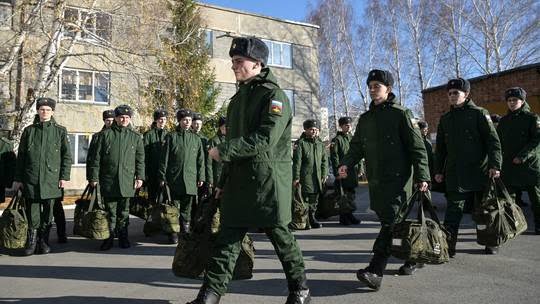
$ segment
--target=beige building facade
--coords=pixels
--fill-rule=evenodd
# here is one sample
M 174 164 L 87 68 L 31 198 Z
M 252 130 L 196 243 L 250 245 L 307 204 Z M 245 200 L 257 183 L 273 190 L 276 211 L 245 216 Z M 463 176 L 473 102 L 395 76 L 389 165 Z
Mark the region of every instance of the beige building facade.
M 58 101 L 54 118 L 68 130 L 73 158 L 72 176 L 67 189 L 79 190 L 85 187 L 86 156 L 91 136 L 102 128 L 101 112 L 125 103 L 132 105 L 135 109 L 142 108 L 144 101 L 144 90 L 149 82 L 148 75 L 160 73 L 155 56 L 135 54 L 143 50 L 149 54 L 160 51 L 159 35 L 170 29 L 170 22 L 166 16 L 170 15 L 162 0 L 138 1 L 125 0 L 124 5 L 119 5 L 117 1 L 89 0 L 66 1 L 67 5 L 61 14 L 63 19 L 86 24 L 72 46 L 72 54 L 63 64 L 46 95 Z M 270 48 L 269 65 L 291 101 L 294 113 L 293 138 L 299 137 L 302 131 L 302 123 L 305 119 L 315 117 L 324 121 L 318 96 L 319 78 L 316 43 L 318 27 L 314 25 L 278 19 L 200 3 L 199 8 L 205 24 L 207 43 L 211 51 L 211 63 L 215 69 L 216 85 L 220 87 L 220 94 L 216 103 L 216 110 L 227 105 L 228 101 L 237 90 L 228 52 L 232 37 L 241 36 L 256 36 L 264 40 Z M 25 102 L 14 100 L 15 90 L 24 92 L 38 83 L 39 73 L 36 69 L 26 70 L 22 82 L 18 76 L 18 67 L 15 63 L 9 73 L 0 80 L 0 112 L 11 112 Z M 11 1 L 0 1 L 0 37 L 2 52 L 7 55 L 10 47 L 10 37 L 15 37 L 18 19 L 14 16 L 17 9 L 16 3 Z M 35 33 L 26 46 L 42 49 L 47 46 L 47 37 Z M 75 37 L 77 30 L 64 26 L 63 35 L 67 38 L 60 43 L 65 48 L 70 46 L 70 38 Z M 0 128 L 6 134 L 13 126 L 8 115 L 0 118 Z M 148 123 L 148 115 L 136 113 L 133 123 L 138 126 Z M 44 16 L 54 19 L 55 7 L 51 6 L 44 10 Z M 55 23 L 51 22 L 47 27 L 53 27 Z M 118 50 L 122 50 L 122 55 L 117 54 Z

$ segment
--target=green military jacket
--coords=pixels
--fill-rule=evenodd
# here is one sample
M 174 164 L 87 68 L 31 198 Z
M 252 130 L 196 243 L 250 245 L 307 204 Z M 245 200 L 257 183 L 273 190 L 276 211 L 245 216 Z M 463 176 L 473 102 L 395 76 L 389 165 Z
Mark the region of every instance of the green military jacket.
M 501 143 L 503 156 L 502 175 L 505 184 L 513 186 L 523 186 L 521 187 L 540 185 L 540 119 L 537 114 L 531 112 L 528 104 L 525 102 L 521 108 L 502 117 L 497 128 Z M 521 164 L 513 164 L 513 159 L 517 157 L 523 160 Z
M 209 159 L 210 164 L 211 168 L 211 175 L 207 176 L 207 182 L 213 185 L 217 185 L 218 181 L 219 182 L 222 170 L 223 164 L 221 161 L 216 161 L 210 158 Z M 218 134 L 212 138 L 209 142 L 208 147 L 209 149 L 217 146 L 225 141 L 225 136 L 221 134 L 218 129 Z
M 299 180 L 302 187 L 302 192 L 311 194 L 320 193 L 323 191 L 323 180 L 325 180 L 328 174 L 328 163 L 324 143 L 317 138 L 309 138 L 305 137 L 299 139 L 296 144 L 293 154 L 293 180 Z
M 33 199 L 49 199 L 58 198 L 62 196 L 61 190 L 58 186 L 59 180 L 69 180 L 72 160 L 70 150 L 70 146 L 66 128 L 56 123 L 53 117 L 49 122 L 40 122 L 37 114 L 33 124 L 25 128 L 21 137 L 18 152 L 17 163 L 14 180 L 23 183 L 23 195 L 28 198 Z
M 164 153 L 159 166 L 159 180 L 164 181 L 168 184 L 171 191 L 172 199 L 178 199 L 184 195 L 197 195 L 197 181 L 206 181 L 204 165 L 204 153 L 200 137 L 189 130 L 184 130 L 178 126 L 174 132 L 171 132 L 166 136 Z
M 330 147 L 330 159 L 334 176 L 337 177 L 338 175 L 338 169 L 341 162 L 347 153 L 350 147 L 350 142 L 352 139 L 352 134 L 346 133 L 341 132 L 343 131 L 338 131 L 336 135 L 332 140 Z M 348 174 L 347 178 L 341 181 L 343 187 L 347 189 L 355 189 L 358 185 L 358 166 L 354 166 L 348 169 Z
M 232 98 L 228 107 L 227 116 L 227 128 L 226 141 L 218 145 L 221 158 L 225 163 L 222 173 L 224 192 L 221 204 L 222 225 L 232 227 L 273 227 L 277 225 L 287 225 L 291 220 L 291 192 L 292 179 L 291 156 L 291 141 L 292 113 L 289 101 L 284 93 L 279 87 L 274 76 L 269 68 L 263 68 L 260 74 L 247 82 L 240 83 L 238 91 Z
M 5 188 L 11 188 L 16 167 L 16 155 L 14 152 L 12 143 L 7 139 L 3 137 L 0 137 L 0 203 L 5 202 Z
M 419 130 L 412 121 L 412 115 L 410 110 L 395 103 L 395 95 L 390 93 L 388 100 L 378 105 L 371 103 L 369 110 L 360 116 L 349 150 L 342 163 L 350 168 L 358 164 L 362 158 L 365 158 L 367 175 L 369 179 L 370 207 L 377 212 L 385 212 L 392 202 L 398 200 L 401 204 L 405 203 L 410 196 L 413 188 L 412 181 L 419 182 L 429 182 L 430 180 L 426 150 Z
M 211 183 L 209 178 L 213 175 L 212 171 L 212 167 L 211 160 L 208 154 L 209 144 L 210 143 L 209 139 L 200 132 L 195 134 L 200 137 L 201 142 L 204 154 L 204 166 L 206 181 L 207 182 Z
M 159 167 L 165 148 L 165 139 L 167 134 L 168 134 L 167 130 L 157 128 L 153 122 L 151 129 L 146 132 L 143 137 L 145 154 L 145 164 L 146 182 L 155 184 L 158 183 L 159 173 Z
M 135 180 L 144 180 L 145 176 L 145 161 L 143 140 L 141 134 L 129 127 L 121 127 L 114 123 L 111 127 L 103 130 L 99 132 L 94 141 L 94 148 L 90 151 L 87 160 L 87 179 L 92 182 L 98 182 L 102 196 L 110 198 L 133 197 L 135 192 L 134 186 Z
M 488 169 L 501 169 L 501 145 L 488 111 L 475 105 L 469 98 L 462 107 L 453 107 L 440 118 L 437 132 L 435 162 L 435 174 L 444 174 L 447 192 L 461 192 L 482 191 L 488 180 Z

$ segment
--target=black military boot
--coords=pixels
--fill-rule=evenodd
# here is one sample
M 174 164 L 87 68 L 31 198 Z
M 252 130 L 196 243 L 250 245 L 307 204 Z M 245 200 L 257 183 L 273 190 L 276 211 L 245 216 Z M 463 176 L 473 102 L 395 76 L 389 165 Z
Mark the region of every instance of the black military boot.
M 486 246 L 484 251 L 486 255 L 487 254 L 490 255 L 494 255 L 498 254 L 499 248 L 498 246 Z
M 370 288 L 376 291 L 379 290 L 382 283 L 383 273 L 386 267 L 387 261 L 388 259 L 380 255 L 375 254 L 371 261 L 369 266 L 367 268 L 358 270 L 357 275 L 358 280 L 359 280 L 365 284 Z
M 413 275 L 416 270 L 423 267 L 424 265 L 420 263 L 410 262 L 411 261 L 407 261 L 399 268 L 398 273 L 400 275 Z
M 100 247 L 100 250 L 103 251 L 109 250 L 113 247 L 114 243 L 115 232 L 114 229 L 110 229 L 110 237 L 104 240 L 103 241 Z
M 170 244 L 177 244 L 178 242 L 178 234 L 173 232 L 173 233 L 168 234 L 168 240 Z
M 309 212 L 309 223 L 311 228 L 315 229 L 322 228 L 322 224 L 319 222 L 318 221 L 315 216 L 315 210 L 310 209 Z
M 49 236 L 51 227 L 50 225 L 43 229 L 42 229 L 38 232 L 38 236 L 37 253 L 40 254 L 47 254 L 51 251 L 48 243 L 49 241 Z
M 340 214 L 339 217 L 339 224 L 344 226 L 348 226 L 352 224 L 349 217 L 348 218 L 348 214 Z
M 297 282 L 291 282 L 288 284 L 289 294 L 285 304 L 307 304 L 311 303 L 311 296 L 310 291 L 307 285 L 307 281 L 304 277 L 301 281 Z
M 188 304 L 218 304 L 221 296 L 212 290 L 212 289 L 208 288 L 203 285 L 199 291 L 199 292 L 195 300 L 185 303 Z
M 347 214 L 347 215 L 352 225 L 356 225 L 360 224 L 361 221 L 354 216 L 352 212 L 350 213 Z
M 119 247 L 124 249 L 132 247 L 131 246 L 131 245 L 128 238 L 128 228 L 129 227 L 125 226 L 118 231 Z
M 28 232 L 27 239 L 24 250 L 22 253 L 23 256 L 29 256 L 34 254 L 36 250 L 37 244 L 37 229 L 29 229 Z

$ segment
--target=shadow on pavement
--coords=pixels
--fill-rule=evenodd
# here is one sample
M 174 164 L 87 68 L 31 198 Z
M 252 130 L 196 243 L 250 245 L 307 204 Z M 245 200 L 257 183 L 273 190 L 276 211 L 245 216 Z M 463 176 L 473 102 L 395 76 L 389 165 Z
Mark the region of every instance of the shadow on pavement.
M 104 304 L 102 303 L 113 304 L 168 304 L 171 302 L 168 300 L 150 299 L 137 299 L 121 298 L 99 297 L 70 296 L 65 296 L 63 297 L 33 298 L 0 298 L 0 303 L 40 304 L 55 304 L 59 303 L 66 304 L 93 304 L 97 303 Z

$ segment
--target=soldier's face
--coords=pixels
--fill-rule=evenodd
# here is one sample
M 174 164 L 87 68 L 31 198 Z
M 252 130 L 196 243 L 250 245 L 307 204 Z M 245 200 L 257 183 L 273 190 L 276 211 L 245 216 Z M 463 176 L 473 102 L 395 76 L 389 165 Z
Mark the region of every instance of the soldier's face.
M 196 120 L 192 122 L 192 126 L 191 126 L 193 130 L 197 133 L 202 129 L 202 121 L 200 120 Z
M 449 89 L 448 92 L 449 103 L 452 105 L 459 105 L 465 102 L 466 99 L 468 95 L 469 94 L 460 90 L 454 89 Z
M 223 125 L 219 127 L 219 129 L 222 135 L 226 135 L 226 129 L 227 131 L 226 126 L 227 125 Z
M 429 135 L 428 134 L 429 129 L 427 128 L 421 128 L 420 130 L 422 135 L 425 136 Z
M 370 81 L 368 87 L 370 96 L 372 100 L 376 104 L 386 101 L 391 90 L 391 87 L 387 86 L 380 82 L 376 81 Z
M 341 125 L 342 132 L 347 133 L 351 130 L 352 126 L 351 124 L 343 124 L 345 125 Z
M 510 111 L 515 111 L 521 108 L 524 102 L 524 101 L 518 98 L 514 97 L 510 97 L 505 101 L 507 101 L 507 105 Z
M 185 118 L 181 118 L 179 122 L 181 128 L 185 130 L 188 130 L 191 126 L 192 122 L 192 118 L 190 117 L 183 117 Z
M 116 124 L 122 127 L 126 127 L 130 124 L 131 120 L 131 117 L 128 115 L 120 115 L 115 117 Z
M 51 107 L 47 106 L 42 106 L 38 109 L 38 114 L 41 122 L 42 121 L 49 121 L 54 113 L 54 112 Z
M 155 122 L 156 122 L 156 127 L 160 129 L 164 129 L 165 125 L 166 125 L 167 119 L 166 117 L 162 117 L 158 118 Z
M 314 128 L 305 129 L 305 131 L 304 131 L 307 138 L 312 138 L 316 137 L 319 131 L 318 128 L 312 127 Z
M 114 120 L 114 118 L 108 118 L 104 119 L 104 124 L 106 128 L 108 128 L 113 124 Z
M 259 74 L 262 67 L 260 63 L 252 59 L 236 55 L 232 57 L 232 65 L 231 67 L 235 75 L 237 81 L 242 82 L 240 81 L 245 81 Z

